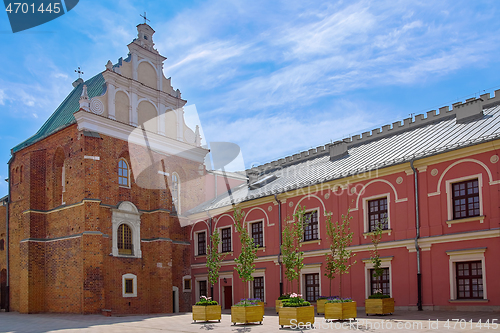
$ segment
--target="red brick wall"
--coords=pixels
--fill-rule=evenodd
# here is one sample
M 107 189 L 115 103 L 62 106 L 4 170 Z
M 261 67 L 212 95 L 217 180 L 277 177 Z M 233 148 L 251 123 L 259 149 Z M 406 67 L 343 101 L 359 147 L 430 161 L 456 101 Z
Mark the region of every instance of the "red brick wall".
M 11 267 L 11 310 L 23 312 L 47 312 L 98 313 L 103 309 L 109 309 L 116 313 L 159 313 L 172 312 L 172 286 L 178 287 L 180 298 L 179 308 L 182 312 L 190 309 L 190 296 L 182 293 L 182 277 L 190 274 L 188 236 L 187 231 L 181 227 L 175 214 L 168 213 L 172 210 L 172 199 L 168 188 L 152 189 L 143 188 L 135 183 L 133 169 L 130 189 L 118 186 L 117 162 L 121 158 L 125 158 L 131 166 L 128 142 L 102 135 L 98 138 L 85 136 L 72 125 L 14 154 L 10 172 L 18 170 L 16 181 L 11 187 L 13 201 L 10 207 Z M 141 226 L 140 230 L 142 258 L 125 258 L 112 256 L 112 211 L 123 201 L 131 201 L 140 211 Z M 200 171 L 198 163 L 177 158 L 165 157 L 164 168 L 168 173 L 177 172 L 181 179 L 195 179 L 181 188 L 182 209 L 188 209 L 204 200 L 202 182 L 197 180 Z M 137 297 L 123 298 L 122 293 L 122 274 L 131 273 L 137 276 L 138 292 Z M 165 184 L 165 177 L 156 173 L 140 184 L 146 185 Z M 65 168 L 65 184 L 62 184 L 62 168 L 63 164 Z M 99 160 L 89 159 L 83 156 L 99 156 Z M 134 157 L 141 160 L 145 157 L 140 153 Z M 19 176 L 22 165 L 23 179 Z M 2 217 L 0 208 L 0 228 Z

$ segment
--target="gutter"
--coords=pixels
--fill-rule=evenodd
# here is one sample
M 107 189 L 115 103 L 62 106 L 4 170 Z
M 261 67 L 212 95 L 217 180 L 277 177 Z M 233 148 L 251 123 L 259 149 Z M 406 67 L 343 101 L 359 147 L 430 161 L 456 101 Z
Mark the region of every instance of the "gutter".
M 10 312 L 10 286 L 9 288 L 10 267 L 9 262 L 10 264 L 9 255 L 10 255 L 9 250 L 10 246 L 9 235 L 9 210 L 11 194 L 11 164 L 14 158 L 13 156 L 9 159 L 8 163 L 8 192 L 6 204 L 6 294 L 5 298 L 6 302 L 5 307 L 5 312 Z
M 283 273 L 281 257 L 282 233 L 282 212 L 281 201 L 278 200 L 277 195 L 278 194 L 274 194 L 274 198 L 277 203 L 278 203 L 279 221 L 279 247 L 278 262 L 280 266 L 280 283 L 279 288 L 280 292 L 280 296 L 283 295 Z
M 418 239 L 420 238 L 420 230 L 419 209 L 419 205 L 418 182 L 418 175 L 417 171 L 414 166 L 414 161 L 413 159 L 409 162 L 414 174 L 415 194 L 416 227 L 415 246 L 417 254 L 417 303 L 418 311 L 422 311 L 422 291 L 421 270 L 421 250 L 418 243 Z

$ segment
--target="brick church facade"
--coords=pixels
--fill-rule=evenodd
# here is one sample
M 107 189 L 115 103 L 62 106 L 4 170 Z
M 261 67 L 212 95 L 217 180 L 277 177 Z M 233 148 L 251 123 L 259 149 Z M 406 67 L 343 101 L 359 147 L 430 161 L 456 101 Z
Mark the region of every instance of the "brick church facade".
M 73 90 L 35 135 L 12 149 L 12 156 L 9 162 L 9 201 L 5 198 L 0 207 L 0 266 L 3 289 L 3 306 L 22 313 L 51 312 L 80 313 L 97 313 L 109 310 L 113 313 L 168 313 L 190 310 L 191 294 L 183 291 L 183 276 L 190 276 L 190 250 L 187 230 L 179 225 L 178 214 L 204 201 L 204 158 L 208 151 L 200 146 L 200 135 L 185 124 L 182 109 L 186 102 L 163 75 L 163 58 L 153 46 L 153 30 L 148 24 L 139 24 L 137 38 L 128 45 L 130 55 L 113 66 L 109 61 L 105 70 L 85 82 L 81 79 L 75 81 Z M 7 301 L 7 285 L 10 295 Z

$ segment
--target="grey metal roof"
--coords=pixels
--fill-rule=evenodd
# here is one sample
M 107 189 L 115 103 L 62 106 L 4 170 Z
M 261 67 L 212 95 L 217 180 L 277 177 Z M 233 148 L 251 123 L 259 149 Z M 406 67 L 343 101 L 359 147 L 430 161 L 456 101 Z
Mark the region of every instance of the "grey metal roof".
M 413 127 L 409 126 L 406 130 L 393 135 L 379 136 L 373 135 L 373 140 L 364 140 L 365 134 L 358 144 L 352 144 L 348 151 L 348 155 L 331 160 L 327 150 L 319 154 L 319 147 L 317 155 L 304 161 L 276 168 L 272 172 L 279 178 L 259 188 L 251 189 L 245 184 L 233 189 L 231 194 L 234 203 L 238 203 L 333 180 L 377 169 L 410 161 L 416 159 L 500 138 L 500 106 L 495 106 L 484 110 L 482 116 L 468 122 L 458 122 L 453 114 L 447 116 L 445 112 L 438 120 Z M 187 215 L 231 205 L 231 197 L 226 193 L 216 198 L 203 204 L 185 213 Z

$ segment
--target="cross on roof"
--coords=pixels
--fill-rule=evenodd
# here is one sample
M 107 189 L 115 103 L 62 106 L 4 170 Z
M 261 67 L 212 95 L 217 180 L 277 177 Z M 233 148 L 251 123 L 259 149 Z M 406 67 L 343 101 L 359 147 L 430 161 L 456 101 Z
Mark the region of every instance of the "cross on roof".
M 147 19 L 146 14 L 146 12 L 144 12 L 144 15 L 139 15 L 144 18 L 144 24 L 146 24 L 146 20 L 147 21 L 151 22 L 149 21 L 151 20 Z
M 80 79 L 81 77 L 81 75 L 84 74 L 83 70 L 82 72 L 80 67 L 79 66 L 77 71 L 76 69 L 75 72 L 78 73 Z

